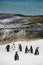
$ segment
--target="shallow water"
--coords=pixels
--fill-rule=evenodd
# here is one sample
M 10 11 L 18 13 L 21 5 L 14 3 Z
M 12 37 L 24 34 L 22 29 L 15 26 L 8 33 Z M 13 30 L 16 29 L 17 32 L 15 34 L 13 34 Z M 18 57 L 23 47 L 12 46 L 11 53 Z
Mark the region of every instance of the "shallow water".
M 43 1 L 41 0 L 21 0 L 23 1 L 19 0 L 8 0 L 10 1 L 6 0 L 0 0 L 0 13 L 11 13 L 18 14 L 31 15 L 43 15 Z

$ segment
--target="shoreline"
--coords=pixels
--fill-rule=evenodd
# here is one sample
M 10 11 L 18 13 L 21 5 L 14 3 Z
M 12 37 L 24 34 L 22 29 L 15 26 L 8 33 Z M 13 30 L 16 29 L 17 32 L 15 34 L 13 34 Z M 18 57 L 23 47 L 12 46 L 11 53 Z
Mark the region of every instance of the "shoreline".
M 43 17 L 43 13 L 42 15 L 32 15 L 20 14 L 8 13 L 0 13 L 0 15 L 6 15 L 10 16 L 8 15 L 12 16 L 16 16 L 27 17 Z
M 0 45 L 3 45 L 15 42 L 23 41 L 21 42 L 26 41 L 24 42 L 33 41 L 42 40 L 43 38 L 37 38 L 35 39 L 31 39 L 25 40 L 27 39 L 22 40 L 24 39 L 20 40 L 13 40 L 9 41 L 11 40 L 7 41 L 9 40 L 5 41 L 0 42 Z
M 43 39 L 39 38 L 40 39 L 33 39 L 26 41 L 28 40 L 20 40 L 8 42 L 3 42 L 3 44 L 1 42 L 0 47 L 2 45 L 10 44 L 18 42 L 31 42 L 43 40 Z

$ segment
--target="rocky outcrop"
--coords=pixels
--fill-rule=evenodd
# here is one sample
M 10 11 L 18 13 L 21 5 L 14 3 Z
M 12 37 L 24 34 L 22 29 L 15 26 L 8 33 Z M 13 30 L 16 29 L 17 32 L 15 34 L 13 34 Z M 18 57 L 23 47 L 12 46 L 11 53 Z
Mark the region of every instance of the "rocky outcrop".
M 43 38 L 43 31 L 42 33 L 43 29 L 43 16 L 39 15 L 41 16 L 27 16 L 19 14 L 0 14 L 0 41 L 5 39 L 12 38 L 10 37 L 15 38 L 15 37 L 18 38 L 29 38 L 27 39 L 31 38 L 35 38 L 39 37 Z

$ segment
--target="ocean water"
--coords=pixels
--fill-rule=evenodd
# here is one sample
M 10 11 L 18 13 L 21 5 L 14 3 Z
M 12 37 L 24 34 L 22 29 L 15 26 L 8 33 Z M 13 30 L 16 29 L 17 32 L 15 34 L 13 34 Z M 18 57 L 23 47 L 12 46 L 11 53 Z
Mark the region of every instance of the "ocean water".
M 18 14 L 31 15 L 43 15 L 43 0 L 0 0 L 0 13 L 11 13 Z

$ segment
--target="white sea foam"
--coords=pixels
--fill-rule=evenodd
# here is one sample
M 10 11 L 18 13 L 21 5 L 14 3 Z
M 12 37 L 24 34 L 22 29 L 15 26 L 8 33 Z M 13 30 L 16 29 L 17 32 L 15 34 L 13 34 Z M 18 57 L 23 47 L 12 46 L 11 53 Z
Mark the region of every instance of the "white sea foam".
M 7 18 L 0 21 L 1 22 L 10 22 L 14 19 L 12 18 Z

